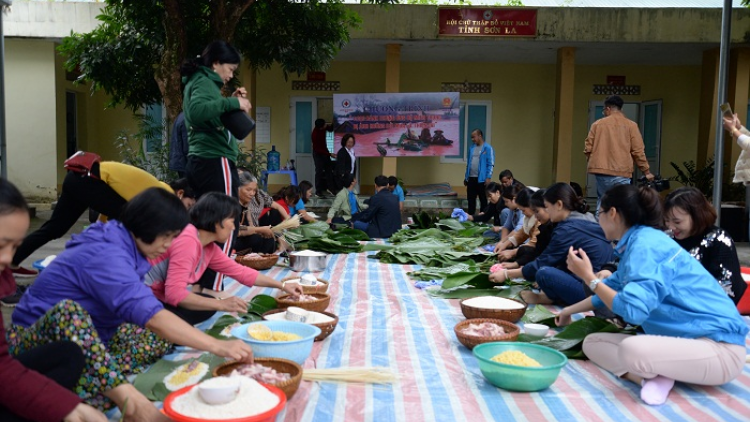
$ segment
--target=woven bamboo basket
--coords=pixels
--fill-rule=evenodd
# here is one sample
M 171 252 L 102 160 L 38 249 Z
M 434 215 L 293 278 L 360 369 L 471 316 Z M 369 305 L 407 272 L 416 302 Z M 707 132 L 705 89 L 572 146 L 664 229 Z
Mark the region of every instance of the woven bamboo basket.
M 239 264 L 252 268 L 256 270 L 266 270 L 272 267 L 278 262 L 279 256 L 274 254 L 260 254 L 263 258 L 253 259 L 243 259 L 245 255 L 238 253 L 235 259 Z
M 327 293 L 329 287 L 329 283 L 327 280 L 320 278 L 316 278 L 318 283 L 314 286 L 310 286 L 299 283 L 302 288 L 304 294 Z M 300 277 L 289 276 L 281 280 L 283 282 L 287 282 L 291 280 L 300 280 Z
M 315 324 L 309 324 L 315 326 L 321 329 L 321 334 L 316 337 L 313 341 L 320 341 L 328 337 L 335 329 L 338 323 L 338 316 L 332 313 L 328 312 L 319 312 L 334 319 L 333 321 L 325 323 Z M 275 309 L 270 311 L 266 312 L 262 315 L 265 320 L 266 316 L 286 311 L 283 309 Z
M 503 309 L 496 309 L 478 308 L 465 305 L 464 303 L 467 299 L 461 300 L 460 304 L 462 313 L 467 319 L 478 318 L 498 319 L 514 323 L 520 320 L 526 312 L 528 305 L 524 302 L 520 300 L 506 298 L 506 299 L 515 301 L 523 305 L 523 308 L 507 310 Z
M 309 295 L 316 297 L 316 301 L 300 302 L 290 300 L 291 295 L 287 294 L 282 295 L 277 298 L 277 306 L 282 309 L 285 309 L 290 306 L 295 306 L 310 311 L 324 313 L 330 302 L 330 295 L 323 293 L 314 293 Z
M 287 400 L 291 399 L 298 389 L 302 379 L 303 370 L 301 366 L 290 360 L 278 358 L 255 358 L 254 362 L 273 369 L 281 373 L 289 373 L 291 377 L 289 380 L 274 384 L 268 383 L 280 389 L 285 393 Z M 213 375 L 214 377 L 231 375 L 232 371 L 245 364 L 245 362 L 230 361 L 220 365 L 213 369 Z
M 454 331 L 459 342 L 471 350 L 477 345 L 490 342 L 510 342 L 515 341 L 520 333 L 520 328 L 514 324 L 504 320 L 485 318 L 478 318 L 474 319 L 468 319 L 458 323 L 454 328 Z M 488 322 L 501 326 L 505 330 L 506 334 L 498 336 L 491 336 L 483 337 L 466 335 L 461 331 L 470 324 L 478 324 Z

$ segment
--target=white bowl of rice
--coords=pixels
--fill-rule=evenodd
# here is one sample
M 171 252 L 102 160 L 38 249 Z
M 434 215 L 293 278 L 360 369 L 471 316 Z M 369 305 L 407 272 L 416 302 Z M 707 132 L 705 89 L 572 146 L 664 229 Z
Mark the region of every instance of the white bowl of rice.
M 187 387 L 170 394 L 164 401 L 164 412 L 176 422 L 255 422 L 274 421 L 276 416 L 284 407 L 286 403 L 286 398 L 283 392 L 278 388 L 261 384 L 251 378 L 239 376 L 237 377 L 219 377 L 204 381 L 216 384 L 213 388 L 220 388 L 222 383 L 233 386 L 239 383 L 239 391 L 235 398 L 226 403 L 212 404 L 205 401 L 200 393 L 200 384 Z

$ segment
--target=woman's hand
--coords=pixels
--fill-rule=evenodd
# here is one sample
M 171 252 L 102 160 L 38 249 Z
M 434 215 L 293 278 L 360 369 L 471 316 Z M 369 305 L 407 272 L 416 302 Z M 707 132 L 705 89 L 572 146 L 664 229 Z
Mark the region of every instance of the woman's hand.
M 739 130 L 741 128 L 741 124 L 739 119 L 736 113 L 731 116 L 723 115 L 723 125 L 725 129 L 730 132 L 734 135 L 734 131 L 735 129 Z
M 114 401 L 120 409 L 123 414 L 123 420 L 126 422 L 167 422 L 171 420 L 162 413 L 162 412 L 131 384 L 121 384 L 114 388 L 106 391 L 103 394 Z
M 328 224 L 332 224 L 332 218 L 331 220 L 330 218 L 326 220 L 327 225 Z
M 232 94 L 232 96 L 237 97 L 246 98 L 247 94 L 247 90 L 243 87 L 238 87 Z
M 84 403 L 79 403 L 63 420 L 63 422 L 107 422 L 108 418 L 102 413 L 96 409 Z
M 560 327 L 569 325 L 570 324 L 572 320 L 571 315 L 567 307 L 562 309 L 560 313 L 558 313 L 555 317 L 555 321 L 556 325 Z
M 569 250 L 568 256 L 566 261 L 567 267 L 569 270 L 581 279 L 587 282 L 595 278 L 590 260 L 583 249 L 578 249 L 577 251 L 571 246 Z
M 235 296 L 231 296 L 223 299 L 216 298 L 219 303 L 219 310 L 227 312 L 243 313 L 247 313 L 248 308 L 247 306 L 247 302 L 240 298 Z
M 262 237 L 266 238 L 270 238 L 274 237 L 274 234 L 270 227 L 266 226 L 262 226 L 264 227 L 257 227 L 256 229 L 256 233 L 261 235 Z
M 517 253 L 517 249 L 513 249 L 509 250 L 505 250 L 499 253 L 498 254 L 498 259 L 502 261 L 513 259 L 516 255 Z
M 603 280 L 611 276 L 612 276 L 612 272 L 608 270 L 602 270 L 595 274 L 595 277 L 601 280 Z
M 505 283 L 507 280 L 507 270 L 503 269 L 504 270 L 497 271 L 489 275 L 489 281 L 493 282 L 494 283 Z
M 248 363 L 253 363 L 253 352 L 251 347 L 241 340 L 215 340 L 215 344 L 211 351 L 211 353 L 221 357 L 229 358 L 236 361 L 240 361 Z
M 508 247 L 509 242 L 505 241 L 501 241 L 496 244 L 496 245 L 493 252 L 496 254 L 498 254 L 503 251 Z
M 287 293 L 293 296 L 297 297 L 301 296 L 304 292 L 302 286 L 298 283 L 289 283 L 284 286 L 282 290 Z
M 252 106 L 250 102 L 250 101 L 243 97 L 238 97 L 240 108 L 242 110 L 246 113 L 250 113 Z

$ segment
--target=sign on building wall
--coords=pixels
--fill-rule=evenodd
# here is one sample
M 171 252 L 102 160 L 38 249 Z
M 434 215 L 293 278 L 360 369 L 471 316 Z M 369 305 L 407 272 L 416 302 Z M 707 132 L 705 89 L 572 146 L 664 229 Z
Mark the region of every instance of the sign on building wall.
M 351 133 L 355 136 L 355 154 L 360 157 L 411 156 L 454 156 L 460 154 L 459 145 L 459 92 L 441 92 L 437 93 L 390 93 L 368 94 L 333 94 L 334 111 L 335 145 L 339 145 L 344 134 Z
M 256 128 L 255 133 L 256 139 L 256 143 L 265 143 L 263 144 L 271 143 L 271 133 L 270 129 L 271 115 L 271 107 L 256 107 Z
M 537 9 L 492 8 L 472 7 L 461 8 L 449 7 L 440 7 L 438 11 L 439 15 L 439 35 L 450 36 L 473 36 L 496 37 L 536 37 Z

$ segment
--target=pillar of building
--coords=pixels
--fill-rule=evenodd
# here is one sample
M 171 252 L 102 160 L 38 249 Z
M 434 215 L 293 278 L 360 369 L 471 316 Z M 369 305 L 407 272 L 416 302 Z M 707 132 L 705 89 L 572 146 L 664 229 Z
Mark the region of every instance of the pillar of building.
M 386 49 L 385 88 L 385 93 L 396 93 L 400 92 L 400 66 L 401 44 L 387 44 Z M 397 157 L 383 157 L 382 172 L 383 175 L 397 175 Z
M 556 88 L 553 157 L 553 181 L 558 182 L 569 182 L 571 178 L 571 161 L 573 145 L 573 123 L 575 76 L 575 47 L 561 47 L 557 52 L 556 75 Z
M 702 61 L 702 66 L 700 96 L 699 112 L 698 119 L 698 139 L 697 146 L 696 163 L 699 167 L 703 167 L 709 157 L 713 157 L 715 149 L 716 111 L 718 106 L 717 101 L 717 91 L 719 67 L 719 48 L 704 51 Z

